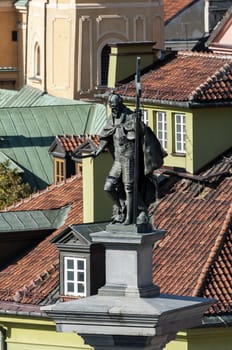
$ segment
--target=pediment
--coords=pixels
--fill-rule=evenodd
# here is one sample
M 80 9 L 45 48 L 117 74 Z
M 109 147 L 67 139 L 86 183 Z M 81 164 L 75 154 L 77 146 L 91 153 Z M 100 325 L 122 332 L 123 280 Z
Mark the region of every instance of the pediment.
M 95 144 L 90 140 L 86 140 L 82 145 L 76 148 L 73 152 L 73 158 L 79 158 L 79 156 L 83 153 L 89 153 L 93 152 L 97 148 Z
M 82 224 L 76 225 L 72 225 L 63 230 L 60 234 L 55 237 L 52 241 L 58 248 L 58 249 L 67 250 L 76 250 L 80 249 L 89 248 L 93 244 L 91 236 L 91 233 L 98 232 L 106 229 L 107 222 L 101 222 L 99 223 Z
M 55 238 L 52 242 L 56 244 L 58 248 L 60 247 L 64 248 L 65 246 L 68 248 L 73 247 L 73 249 L 77 248 L 78 247 L 89 247 L 91 244 L 91 240 L 89 240 L 85 238 L 74 229 L 71 227 L 69 227 L 62 231 L 60 235 Z

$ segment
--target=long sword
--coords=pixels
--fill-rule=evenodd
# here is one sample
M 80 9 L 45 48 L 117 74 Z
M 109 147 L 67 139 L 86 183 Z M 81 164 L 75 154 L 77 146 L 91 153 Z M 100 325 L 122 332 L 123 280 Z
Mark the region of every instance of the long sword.
M 138 189 L 139 167 L 139 135 L 140 113 L 140 100 L 141 94 L 140 73 L 140 64 L 141 58 L 137 56 L 136 67 L 135 83 L 136 87 L 136 100 L 135 121 L 135 154 L 134 171 L 134 175 L 133 196 L 133 224 L 136 224 L 137 220 L 138 206 Z

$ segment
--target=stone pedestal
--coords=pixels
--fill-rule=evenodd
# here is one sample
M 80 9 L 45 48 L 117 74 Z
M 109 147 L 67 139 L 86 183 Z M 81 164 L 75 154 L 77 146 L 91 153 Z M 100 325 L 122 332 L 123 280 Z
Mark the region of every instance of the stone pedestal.
M 106 285 L 100 289 L 98 295 L 119 296 L 144 297 L 153 297 L 159 295 L 160 290 L 159 287 L 153 284 L 152 267 L 152 256 L 154 244 L 164 236 L 165 231 L 158 230 L 146 233 L 138 233 L 135 226 L 111 225 L 109 231 L 98 232 L 91 235 L 93 242 L 104 244 L 106 249 Z
M 203 314 L 214 301 L 208 299 L 163 295 L 159 293 L 159 287 L 152 285 L 152 253 L 154 244 L 164 236 L 165 232 L 156 230 L 148 233 L 139 233 L 136 227 L 130 227 L 110 225 L 106 231 L 91 234 L 94 242 L 104 244 L 106 249 L 106 284 L 99 291 L 97 295 L 69 302 L 61 303 L 41 308 L 55 321 L 57 332 L 76 332 L 84 338 L 86 343 L 92 346 L 97 350 L 106 350 L 110 349 L 123 350 L 161 350 L 170 340 L 174 339 L 177 332 L 184 329 L 199 326 Z

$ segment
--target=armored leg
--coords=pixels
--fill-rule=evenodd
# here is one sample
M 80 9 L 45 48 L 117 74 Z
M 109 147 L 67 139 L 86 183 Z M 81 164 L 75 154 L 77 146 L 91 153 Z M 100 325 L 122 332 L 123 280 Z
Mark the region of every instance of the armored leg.
M 104 189 L 108 194 L 113 202 L 113 206 L 112 223 L 116 223 L 117 222 L 121 223 L 124 221 L 125 217 L 125 194 L 123 190 L 123 186 L 120 180 L 116 178 L 111 177 L 107 177 L 105 184 Z

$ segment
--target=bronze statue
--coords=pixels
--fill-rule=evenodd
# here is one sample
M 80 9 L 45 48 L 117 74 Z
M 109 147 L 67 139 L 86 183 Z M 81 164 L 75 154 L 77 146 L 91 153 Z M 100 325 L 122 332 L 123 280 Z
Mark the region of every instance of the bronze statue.
M 123 104 L 123 100 L 121 96 L 112 92 L 107 100 L 111 109 L 111 118 L 103 130 L 100 136 L 100 145 L 94 155 L 97 156 L 101 151 L 107 147 L 112 154 L 114 161 L 111 169 L 106 179 L 104 189 L 110 196 L 113 202 L 113 209 L 112 224 L 117 223 L 126 225 L 133 224 L 145 224 L 149 221 L 148 212 L 148 206 L 155 200 L 155 193 L 154 182 L 152 176 L 153 171 L 159 168 L 163 163 L 163 159 L 166 154 L 152 130 L 140 120 L 137 126 L 138 130 L 136 132 L 136 118 L 135 114 Z M 136 152 L 138 152 L 138 166 L 135 170 L 135 160 Z M 136 195 L 134 189 L 135 177 L 137 182 L 137 193 Z M 134 205 L 138 206 L 135 208 L 136 218 L 133 218 Z M 136 151 L 136 136 L 138 139 L 138 147 Z M 135 202 L 135 194 L 138 198 Z

